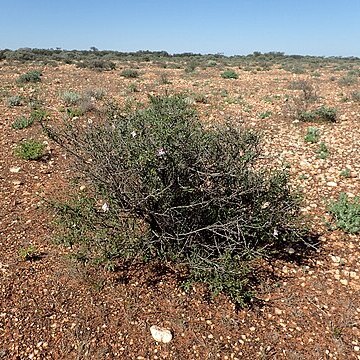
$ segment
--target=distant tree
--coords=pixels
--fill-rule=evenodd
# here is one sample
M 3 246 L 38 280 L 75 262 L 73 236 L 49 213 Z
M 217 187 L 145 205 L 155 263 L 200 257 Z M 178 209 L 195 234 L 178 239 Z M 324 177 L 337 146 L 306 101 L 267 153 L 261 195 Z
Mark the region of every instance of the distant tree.
M 98 51 L 98 47 L 97 49 L 95 46 L 91 46 L 93 47 L 90 47 L 90 50 L 94 52 Z

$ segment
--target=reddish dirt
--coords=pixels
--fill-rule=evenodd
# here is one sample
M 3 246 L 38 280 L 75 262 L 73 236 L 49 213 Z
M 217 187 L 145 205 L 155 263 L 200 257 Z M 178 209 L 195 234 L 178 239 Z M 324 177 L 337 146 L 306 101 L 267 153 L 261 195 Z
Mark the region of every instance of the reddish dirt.
M 199 70 L 192 74 L 185 74 L 183 69 L 162 69 L 150 64 L 139 64 L 140 78 L 131 80 L 120 77 L 121 67 L 111 72 L 97 72 L 68 65 L 42 67 L 42 83 L 17 85 L 16 78 L 35 66 L 0 62 L 0 143 L 3 153 L 0 162 L 0 359 L 298 359 L 360 359 L 360 297 L 359 236 L 325 229 L 324 219 L 330 219 L 325 209 L 328 202 L 344 190 L 351 196 L 360 195 L 360 103 L 349 100 L 351 92 L 358 91 L 358 84 L 342 87 L 330 77 L 339 78 L 345 74 L 330 65 L 320 69 L 320 76 L 314 77 L 309 74 L 295 75 L 275 67 L 269 71 L 250 72 L 237 69 L 239 80 L 222 79 L 218 68 Z M 80 264 L 69 257 L 72 250 L 53 243 L 54 233 L 50 225 L 53 215 L 43 201 L 58 195 L 65 189 L 72 174 L 65 154 L 52 143 L 48 147 L 49 158 L 39 161 L 24 161 L 14 155 L 14 147 L 24 138 L 35 138 L 47 141 L 38 123 L 24 130 L 14 130 L 11 125 L 16 117 L 29 114 L 28 99 L 36 95 L 49 113 L 49 122 L 55 122 L 65 115 L 60 110 L 64 105 L 59 95 L 64 90 L 82 91 L 102 87 L 108 95 L 125 104 L 130 99 L 146 102 L 147 94 L 186 91 L 206 99 L 206 103 L 195 103 L 203 121 L 220 121 L 229 118 L 260 130 L 263 135 L 264 154 L 273 164 L 290 163 L 291 182 L 304 192 L 303 213 L 308 214 L 320 236 L 321 245 L 318 251 L 303 263 L 276 261 L 273 277 L 263 281 L 257 290 L 257 297 L 263 300 L 262 304 L 255 302 L 250 308 L 239 310 L 222 294 L 213 301 L 207 301 L 203 288 L 198 284 L 186 295 L 172 274 L 157 275 L 147 267 L 134 268 L 126 278 L 122 272 L 112 272 Z M 337 108 L 339 121 L 334 124 L 316 124 L 321 133 L 321 140 L 329 147 L 329 156 L 325 159 L 316 158 L 318 145 L 303 142 L 307 127 L 313 124 L 295 122 L 284 116 L 286 95 L 297 92 L 289 89 L 289 82 L 305 78 L 318 88 L 319 102 Z M 148 328 L 153 324 L 170 328 L 175 338 L 168 344 L 155 343 Z M 9 107 L 6 100 L 13 95 L 24 96 L 24 106 Z M 37 259 L 28 262 L 21 254 L 32 245 L 36 249 Z M 172 84 L 159 84 L 161 73 L 166 73 Z M 263 119 L 258 114 L 271 110 L 271 117 Z M 339 176 L 346 167 L 350 170 L 350 177 Z M 137 92 L 131 92 L 130 84 L 136 84 Z

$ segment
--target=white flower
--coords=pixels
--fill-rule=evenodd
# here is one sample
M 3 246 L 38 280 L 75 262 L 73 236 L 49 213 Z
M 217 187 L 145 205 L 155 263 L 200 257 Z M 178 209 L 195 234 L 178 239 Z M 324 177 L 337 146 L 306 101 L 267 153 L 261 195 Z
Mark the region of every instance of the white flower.
M 131 134 L 133 138 L 137 136 L 135 135 L 137 135 L 135 131 L 132 131 Z
M 158 151 L 157 155 L 160 157 L 161 156 L 165 155 L 166 153 L 166 151 L 162 148 L 161 147 Z
M 107 212 L 109 210 L 109 206 L 106 202 L 101 206 L 103 207 L 101 207 L 104 212 Z
M 279 233 L 278 232 L 276 228 L 275 228 L 273 232 L 273 236 L 276 237 L 277 237 Z

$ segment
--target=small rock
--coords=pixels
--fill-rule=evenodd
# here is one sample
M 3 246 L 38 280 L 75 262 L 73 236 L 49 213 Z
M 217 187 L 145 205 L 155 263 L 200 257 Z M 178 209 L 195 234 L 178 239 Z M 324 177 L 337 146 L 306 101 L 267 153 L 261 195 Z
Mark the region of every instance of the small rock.
M 354 351 L 358 352 L 359 350 L 360 352 L 360 347 L 358 346 L 354 346 Z
M 22 185 L 22 181 L 18 180 L 14 180 L 13 183 L 13 185 L 18 186 L 18 185 Z
M 80 187 L 80 191 L 81 191 L 85 190 L 86 186 L 85 185 L 81 185 Z
M 336 187 L 337 185 L 337 183 L 332 181 L 328 182 L 327 181 L 327 186 L 332 187 Z
M 155 325 L 154 325 L 150 327 L 150 330 L 151 334 L 155 341 L 165 343 L 169 343 L 172 339 L 172 333 L 168 329 Z
M 346 279 L 342 279 L 341 278 L 340 283 L 344 285 L 348 285 L 348 280 Z
M 278 309 L 280 308 L 275 308 L 274 311 L 276 315 L 281 315 L 282 314 L 282 310 Z
M 17 173 L 22 169 L 19 167 L 11 167 L 10 170 L 11 173 Z

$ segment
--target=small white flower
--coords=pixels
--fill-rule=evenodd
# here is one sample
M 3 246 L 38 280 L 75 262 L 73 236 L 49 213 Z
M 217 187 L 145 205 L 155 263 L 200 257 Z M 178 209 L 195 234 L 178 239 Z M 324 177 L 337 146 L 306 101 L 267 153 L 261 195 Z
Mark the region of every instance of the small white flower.
M 133 138 L 137 136 L 135 135 L 137 135 L 135 131 L 132 131 L 131 134 Z
M 273 236 L 277 237 L 279 234 L 276 228 L 275 228 L 273 232 Z
M 158 151 L 158 154 L 157 154 L 159 157 L 165 155 L 166 153 L 166 151 L 162 148 L 161 147 Z
M 270 203 L 268 202 L 266 202 L 262 204 L 261 209 L 267 209 L 265 208 L 269 207 Z
M 101 206 L 103 207 L 101 207 L 104 212 L 107 212 L 109 210 L 109 206 L 106 202 Z

